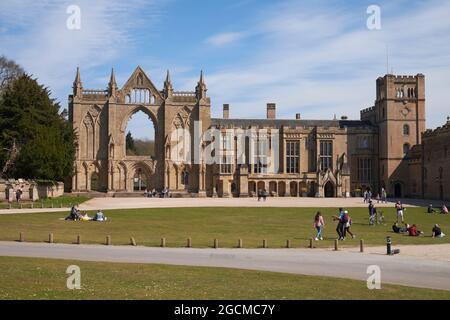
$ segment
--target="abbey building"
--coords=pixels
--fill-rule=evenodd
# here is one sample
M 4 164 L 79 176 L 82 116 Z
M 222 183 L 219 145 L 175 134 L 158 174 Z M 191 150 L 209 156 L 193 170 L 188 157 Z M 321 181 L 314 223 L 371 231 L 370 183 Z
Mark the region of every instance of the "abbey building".
M 69 116 L 77 135 L 75 170 L 72 181 L 72 192 L 103 192 L 113 194 L 128 194 L 145 190 L 168 188 L 173 196 L 245 197 L 254 196 L 260 190 L 265 190 L 272 196 L 348 197 L 357 195 L 369 188 L 376 194 L 384 187 L 389 195 L 397 197 L 412 197 L 449 198 L 448 158 L 450 123 L 434 131 L 425 131 L 425 79 L 423 75 L 409 76 L 386 75 L 377 79 L 374 106 L 361 111 L 360 120 L 350 120 L 345 117 L 333 120 L 306 120 L 299 113 L 292 119 L 276 119 L 276 103 L 267 103 L 265 119 L 237 119 L 230 117 L 230 105 L 223 105 L 223 118 L 211 118 L 211 101 L 207 94 L 207 86 L 202 73 L 194 91 L 184 92 L 174 90 L 169 73 L 160 91 L 139 66 L 124 85 L 119 89 L 113 70 L 106 90 L 91 90 L 83 87 L 79 69 L 74 82 L 73 94 L 69 96 Z M 128 119 L 139 110 L 147 114 L 155 129 L 155 156 L 130 156 L 126 154 L 125 136 Z M 242 157 L 228 156 L 212 163 L 205 160 L 204 154 L 208 148 L 208 141 L 193 139 L 197 132 L 201 135 L 211 129 L 223 134 L 219 144 L 223 149 L 235 151 L 240 147 L 243 151 Z M 257 132 L 248 139 L 240 140 L 229 133 L 246 131 Z M 271 154 L 275 167 L 262 160 L 264 153 Z M 175 157 L 179 152 L 190 155 L 184 162 Z M 268 145 L 259 143 L 263 136 L 270 137 Z M 427 148 L 442 148 L 442 153 L 429 152 Z M 190 133 L 189 138 L 173 133 L 184 132 Z M 256 149 L 256 158 L 248 153 Z M 436 167 L 433 161 L 442 161 L 441 165 Z M 447 138 L 439 139 L 444 134 Z M 195 159 L 194 154 L 201 154 Z

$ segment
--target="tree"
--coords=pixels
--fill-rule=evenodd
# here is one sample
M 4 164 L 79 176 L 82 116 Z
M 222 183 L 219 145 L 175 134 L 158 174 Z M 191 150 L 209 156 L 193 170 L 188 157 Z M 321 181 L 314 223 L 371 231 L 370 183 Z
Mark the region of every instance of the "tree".
M 28 75 L 24 74 L 11 81 L 5 89 L 0 104 L 0 150 L 10 150 L 15 142 L 17 151 L 13 164 L 8 167 L 6 173 L 8 177 L 31 179 L 44 179 L 61 181 L 68 177 L 72 176 L 75 153 L 74 144 L 75 134 L 70 124 L 59 111 L 61 107 L 50 96 L 49 91 Z M 0 167 L 3 167 L 7 159 L 6 152 L 0 152 Z
M 0 96 L 8 84 L 9 83 L 20 76 L 24 74 L 24 69 L 23 71 L 22 67 L 17 64 L 12 60 L 7 59 L 5 56 L 0 56 Z
M 130 131 L 129 131 L 126 136 L 126 148 L 127 154 L 134 155 L 136 154 L 136 151 L 134 139 L 132 136 Z

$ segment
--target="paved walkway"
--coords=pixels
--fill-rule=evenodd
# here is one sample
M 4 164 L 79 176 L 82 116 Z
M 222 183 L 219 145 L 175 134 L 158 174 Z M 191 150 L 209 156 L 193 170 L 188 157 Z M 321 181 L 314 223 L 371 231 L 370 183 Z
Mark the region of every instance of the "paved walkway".
M 382 283 L 388 283 L 427 288 L 450 290 L 450 263 L 445 261 L 431 260 L 408 256 L 393 256 L 345 251 L 336 252 L 323 249 L 199 249 L 173 248 L 156 248 L 121 246 L 79 245 L 6 242 L 0 242 L 0 256 L 17 256 L 108 262 L 147 263 L 194 266 L 220 267 L 270 271 L 297 274 L 339 277 L 366 281 L 368 276 L 366 272 L 369 265 L 378 265 L 381 269 L 381 275 Z
M 121 209 L 158 208 L 189 207 L 312 207 L 316 208 L 321 207 L 365 207 L 368 205 L 362 201 L 362 198 L 318 198 L 284 197 L 268 198 L 267 201 L 257 201 L 257 198 L 171 198 L 167 199 L 159 198 L 146 198 L 142 197 L 136 198 L 94 198 L 80 205 L 80 210 L 96 210 L 100 209 L 104 210 Z M 56 208 L 52 209 L 1 209 L 0 214 L 30 213 L 47 212 L 55 212 L 68 211 L 67 208 Z M 431 202 L 428 200 L 402 199 L 405 206 L 426 206 Z M 378 203 L 374 203 L 379 207 L 394 207 L 394 203 L 390 202 L 386 204 Z M 437 208 L 440 205 L 435 202 Z

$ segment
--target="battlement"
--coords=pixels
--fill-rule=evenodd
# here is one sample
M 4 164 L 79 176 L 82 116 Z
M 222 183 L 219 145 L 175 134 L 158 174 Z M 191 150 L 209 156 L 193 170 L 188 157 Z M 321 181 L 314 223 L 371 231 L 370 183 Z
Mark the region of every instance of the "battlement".
M 361 115 L 365 115 L 369 113 L 375 112 L 375 108 L 373 105 L 372 107 L 366 108 L 361 110 L 360 113 Z
M 427 138 L 439 135 L 440 134 L 446 133 L 450 133 L 450 119 L 448 119 L 446 124 L 443 125 L 434 129 L 428 129 L 422 134 L 423 138 Z

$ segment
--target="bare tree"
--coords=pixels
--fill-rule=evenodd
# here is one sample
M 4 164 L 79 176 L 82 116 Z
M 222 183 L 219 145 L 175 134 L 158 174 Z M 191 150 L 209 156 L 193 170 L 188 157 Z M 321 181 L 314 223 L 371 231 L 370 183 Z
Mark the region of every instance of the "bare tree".
M 7 59 L 5 56 L 0 56 L 0 94 L 4 89 L 10 81 L 18 77 L 24 73 L 24 71 L 21 66 L 20 66 L 12 60 Z

